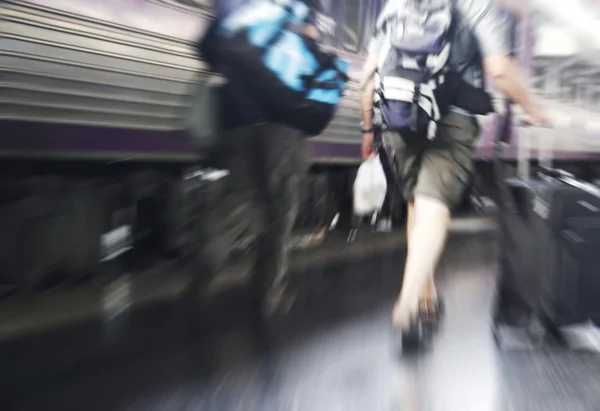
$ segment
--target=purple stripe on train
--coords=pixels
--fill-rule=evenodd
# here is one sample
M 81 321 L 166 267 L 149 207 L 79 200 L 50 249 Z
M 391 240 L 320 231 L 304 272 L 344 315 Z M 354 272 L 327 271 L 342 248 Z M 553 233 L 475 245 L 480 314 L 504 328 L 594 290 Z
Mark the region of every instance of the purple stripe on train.
M 29 150 L 60 151 L 98 151 L 115 153 L 114 161 L 120 159 L 117 155 L 138 154 L 160 154 L 181 155 L 195 153 L 196 149 L 190 140 L 182 132 L 134 129 L 126 129 L 73 125 L 23 122 L 17 121 L 0 121 L 0 128 L 4 137 L 0 140 L 0 151 L 22 151 L 26 154 Z M 311 139 L 311 155 L 316 158 L 336 158 L 349 160 L 360 158 L 360 144 L 355 143 L 331 142 Z
M 190 143 L 173 131 L 163 131 L 132 129 L 125 129 L 102 127 L 73 125 L 38 123 L 30 123 L 18 121 L 0 121 L 0 128 L 4 137 L 0 140 L 0 150 L 23 150 L 27 149 L 68 150 L 94 150 L 105 151 L 186 153 L 194 150 Z

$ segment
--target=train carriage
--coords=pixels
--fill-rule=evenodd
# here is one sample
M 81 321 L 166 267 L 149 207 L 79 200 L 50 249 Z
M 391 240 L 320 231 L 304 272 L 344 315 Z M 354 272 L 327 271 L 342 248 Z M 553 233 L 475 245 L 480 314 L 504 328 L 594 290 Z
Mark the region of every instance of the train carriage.
M 55 275 L 71 281 L 94 275 L 100 262 L 122 251 L 149 243 L 162 254 L 194 253 L 193 221 L 198 204 L 219 204 L 219 194 L 201 185 L 205 155 L 184 132 L 196 97 L 211 75 L 207 66 L 195 55 L 194 45 L 205 30 L 215 8 L 227 11 L 245 0 L 216 0 L 214 4 L 201 0 L 4 0 L 0 5 L 0 134 L 0 283 L 16 284 L 22 288 L 40 287 Z M 313 166 L 303 190 L 305 194 L 297 226 L 314 231 L 328 224 L 333 212 L 348 215 L 353 177 L 360 162 L 360 117 L 358 79 L 370 34 L 383 0 L 322 0 L 323 12 L 317 22 L 323 34 L 325 46 L 352 60 L 351 81 L 335 118 L 322 134 L 310 140 Z M 535 84 L 546 84 L 547 95 L 556 94 L 552 79 L 541 80 L 550 57 L 531 58 L 531 37 L 526 20 L 514 24 L 515 51 L 525 63 L 533 66 Z M 505 114 L 486 117 L 478 155 L 478 168 L 483 176 L 499 129 L 499 125 L 512 120 Z M 592 143 L 582 143 L 582 151 L 558 150 L 557 155 L 570 163 L 594 165 L 597 153 Z M 592 76 L 593 61 L 561 63 L 565 71 L 582 67 Z M 514 158 L 517 133 L 509 133 L 506 154 Z M 572 82 L 562 80 L 561 95 L 568 95 Z M 580 115 L 581 109 L 569 117 L 576 124 Z M 589 92 L 582 99 L 594 99 L 597 94 Z

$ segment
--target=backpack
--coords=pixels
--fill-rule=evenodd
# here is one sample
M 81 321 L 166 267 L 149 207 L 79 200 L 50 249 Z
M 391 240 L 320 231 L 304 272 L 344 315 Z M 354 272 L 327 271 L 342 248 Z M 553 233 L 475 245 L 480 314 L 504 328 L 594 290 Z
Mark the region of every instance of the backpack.
M 225 72 L 237 70 L 238 76 L 249 80 L 242 85 L 267 114 L 270 120 L 290 125 L 312 136 L 320 134 L 332 119 L 348 82 L 349 62 L 321 49 L 315 40 L 306 36 L 301 32 L 302 26 L 311 15 L 311 7 L 301 0 L 251 0 L 226 17 L 214 22 L 199 47 L 202 57 L 214 67 Z
M 395 131 L 425 134 L 431 139 L 436 134 L 436 123 L 449 108 L 452 91 L 447 81 L 448 68 L 454 20 L 453 0 L 396 0 L 388 3 L 379 16 L 376 27 L 376 34 L 383 37 L 378 66 L 375 76 L 375 107 L 379 109 L 386 129 Z

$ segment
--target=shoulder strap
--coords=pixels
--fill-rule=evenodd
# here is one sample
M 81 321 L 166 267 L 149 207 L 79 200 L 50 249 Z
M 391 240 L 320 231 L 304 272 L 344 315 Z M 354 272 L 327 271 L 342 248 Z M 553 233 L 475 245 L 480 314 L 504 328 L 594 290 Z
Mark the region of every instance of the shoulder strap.
M 458 27 L 458 23 L 460 20 L 459 14 L 456 8 L 455 4 L 455 0 L 449 0 L 451 11 L 452 18 L 450 28 L 448 34 L 451 38 L 454 36 Z
M 374 36 L 376 36 L 387 28 L 387 24 L 396 16 L 400 8 L 405 7 L 407 0 L 389 0 L 382 9 L 376 21 L 374 33 Z
M 402 184 L 397 174 L 392 166 L 390 162 L 390 157 L 382 142 L 382 136 L 383 132 L 381 127 L 375 127 L 374 134 L 373 144 L 373 148 L 379 158 L 386 177 L 388 187 L 395 185 L 402 192 Z

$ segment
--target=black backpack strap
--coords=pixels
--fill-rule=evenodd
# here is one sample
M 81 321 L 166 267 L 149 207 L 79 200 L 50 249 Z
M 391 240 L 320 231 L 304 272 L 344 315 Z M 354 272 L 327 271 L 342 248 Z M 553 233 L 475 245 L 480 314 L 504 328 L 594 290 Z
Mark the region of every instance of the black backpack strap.
M 347 82 L 351 79 L 347 74 L 340 70 L 336 63 L 336 56 L 321 49 L 315 39 L 303 36 L 302 38 L 309 51 L 311 52 L 317 61 L 319 67 L 313 74 L 302 76 L 307 94 L 312 88 L 327 89 L 337 89 L 339 86 L 331 81 L 320 81 L 316 80 L 321 74 L 327 70 L 334 70 L 336 74 L 336 80 L 340 80 Z
M 449 71 L 446 76 L 449 80 L 451 84 L 450 91 L 452 95 L 450 104 L 478 115 L 486 115 L 495 112 L 491 95 L 486 90 L 485 74 L 482 71 L 481 79 L 482 83 L 481 87 L 475 87 L 463 79 L 464 73 L 477 61 L 481 61 L 481 55 L 478 50 L 473 56 L 459 71 Z
M 381 126 L 374 126 L 373 148 L 379 157 L 383 169 L 385 174 L 388 187 L 392 187 L 394 185 L 402 192 L 402 184 L 399 178 L 395 169 L 391 164 L 390 157 L 385 148 L 383 142 L 383 131 Z

